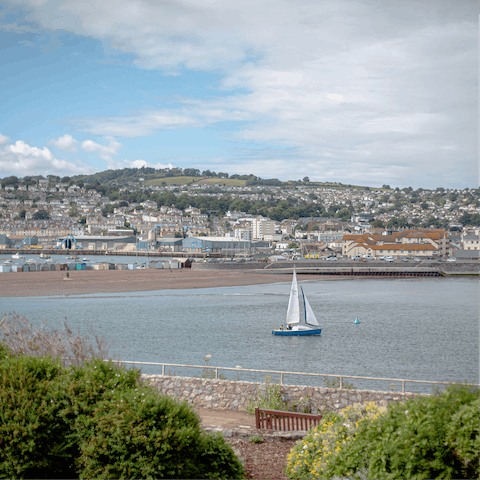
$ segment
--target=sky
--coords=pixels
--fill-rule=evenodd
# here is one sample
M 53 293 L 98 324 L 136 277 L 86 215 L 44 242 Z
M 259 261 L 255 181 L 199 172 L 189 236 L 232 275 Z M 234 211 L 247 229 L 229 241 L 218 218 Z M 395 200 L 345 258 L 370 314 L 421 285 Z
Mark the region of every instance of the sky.
M 330 181 L 357 185 L 426 188 L 475 188 L 479 186 L 478 140 L 478 6 L 475 0 L 245 0 L 237 3 L 230 0 L 6 0 L 0 6 L 0 178 L 12 175 L 77 175 L 128 167 L 189 168 L 288 180 Z

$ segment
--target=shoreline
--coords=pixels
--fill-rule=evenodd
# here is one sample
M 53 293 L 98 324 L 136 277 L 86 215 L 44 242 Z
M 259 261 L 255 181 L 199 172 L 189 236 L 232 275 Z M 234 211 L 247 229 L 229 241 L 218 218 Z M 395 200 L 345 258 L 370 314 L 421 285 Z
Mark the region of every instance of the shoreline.
M 120 293 L 167 290 L 180 290 L 239 286 L 262 285 L 276 283 L 287 283 L 291 281 L 291 271 L 275 271 L 228 269 L 214 269 L 199 270 L 189 269 L 155 269 L 133 270 L 85 270 L 22 272 L 11 272 L 0 274 L 0 297 L 28 297 L 80 295 L 102 293 Z M 351 281 L 365 279 L 374 279 L 378 280 L 393 279 L 403 277 L 367 276 L 331 276 L 315 275 L 297 272 L 298 281 L 324 280 L 329 281 Z M 461 272 L 449 273 L 446 277 L 477 278 L 478 274 L 466 274 Z
M 0 275 L 0 297 L 60 296 L 105 293 L 121 293 L 147 291 L 187 289 L 257 285 L 288 282 L 292 276 L 284 274 L 263 275 L 252 271 L 204 271 L 188 269 L 156 269 L 146 269 L 144 270 L 104 270 L 33 272 L 11 272 Z M 308 275 L 301 275 L 303 279 L 312 278 Z

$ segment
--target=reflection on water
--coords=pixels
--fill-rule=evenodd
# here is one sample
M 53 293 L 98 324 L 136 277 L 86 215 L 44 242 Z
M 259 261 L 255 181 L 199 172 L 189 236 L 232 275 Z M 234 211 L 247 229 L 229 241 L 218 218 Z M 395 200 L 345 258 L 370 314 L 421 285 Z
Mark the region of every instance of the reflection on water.
M 349 281 L 314 280 L 301 282 L 322 328 L 322 337 L 280 337 L 271 335 L 272 329 L 285 322 L 290 283 L 219 288 L 52 297 L 2 298 L 0 315 L 14 311 L 37 323 L 48 318 L 50 326 L 60 327 L 66 316 L 70 326 L 84 329 L 92 323 L 95 331 L 106 336 L 113 350 L 121 351 L 124 360 L 202 365 L 204 356 L 211 353 L 210 365 L 317 373 L 446 381 L 479 381 L 479 329 L 479 279 L 420 278 L 416 279 L 373 279 Z M 143 367 L 144 372 L 161 372 L 157 367 Z M 360 387 L 372 387 L 372 382 L 355 382 Z M 311 384 L 322 385 L 324 381 L 311 379 Z M 239 373 L 225 373 L 228 378 L 236 378 Z M 247 380 L 254 378 L 243 372 L 241 378 Z M 298 383 L 297 378 L 287 379 L 287 383 Z M 360 325 L 352 323 L 359 317 Z M 175 374 L 183 374 L 177 367 Z

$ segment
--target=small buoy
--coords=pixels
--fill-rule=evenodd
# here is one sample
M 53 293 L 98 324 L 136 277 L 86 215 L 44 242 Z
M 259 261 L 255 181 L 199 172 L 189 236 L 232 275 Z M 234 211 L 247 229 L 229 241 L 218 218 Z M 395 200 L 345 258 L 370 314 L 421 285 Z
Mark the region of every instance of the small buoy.
M 354 322 L 354 324 L 359 324 L 360 323 L 357 317 Z

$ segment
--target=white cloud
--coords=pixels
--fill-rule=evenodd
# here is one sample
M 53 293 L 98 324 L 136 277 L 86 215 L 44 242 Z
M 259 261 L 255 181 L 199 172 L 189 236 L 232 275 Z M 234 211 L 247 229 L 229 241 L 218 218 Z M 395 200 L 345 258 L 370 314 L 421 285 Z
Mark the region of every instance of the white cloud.
M 12 1 L 30 6 L 29 19 L 39 23 L 45 29 L 65 31 L 102 40 L 106 52 L 112 49 L 133 55 L 137 67 L 179 74 L 183 69 L 219 72 L 224 74 L 219 85 L 222 95 L 208 99 L 179 99 L 180 107 L 158 110 L 146 108 L 125 116 L 86 117 L 72 120 L 78 129 L 93 134 L 128 138 L 153 134 L 160 130 L 199 128 L 229 120 L 249 122 L 230 137 L 233 141 L 296 147 L 303 166 L 328 165 L 334 162 L 341 179 L 349 177 L 352 164 L 375 169 L 372 175 L 399 175 L 399 182 L 410 182 L 412 171 L 423 172 L 428 182 L 463 176 L 455 166 L 459 159 L 467 159 L 477 169 L 477 70 L 473 58 L 477 57 L 477 15 L 475 4 L 468 0 L 428 0 L 384 1 L 379 9 L 378 2 L 354 0 L 329 1 L 255 0 L 215 2 L 198 0 L 172 0 L 166 3 L 153 0 L 105 0 L 93 3 L 89 0 L 47 2 L 43 0 Z M 114 154 L 93 141 L 84 148 L 112 163 Z M 316 169 L 321 180 L 326 169 Z M 379 182 L 391 183 L 387 177 Z
M 339 94 L 327 94 L 326 97 L 333 100 L 338 101 L 343 101 L 343 95 Z
M 159 169 L 171 169 L 175 167 L 170 163 L 166 164 L 158 163 L 153 164 L 146 161 L 144 160 L 139 159 L 132 161 L 124 160 L 124 166 L 130 168 L 140 168 L 145 167 Z
M 159 130 L 166 130 L 181 129 L 204 126 L 206 123 L 203 118 L 203 114 L 197 118 L 197 114 L 192 109 L 184 108 L 180 110 L 151 110 L 138 112 L 127 116 L 111 117 L 86 117 L 70 120 L 78 129 L 95 135 L 116 136 L 127 138 L 151 135 Z
M 63 151 L 72 152 L 77 152 L 77 147 L 78 141 L 68 134 L 66 134 L 56 139 L 51 139 L 48 143 L 53 146 Z
M 88 153 L 94 153 L 107 162 L 107 166 L 110 168 L 116 168 L 116 162 L 111 158 L 118 155 L 118 151 L 122 146 L 122 144 L 112 137 L 105 137 L 105 139 L 109 141 L 108 145 L 102 145 L 95 142 L 91 140 L 82 141 L 81 148 Z
M 9 142 L 10 138 L 0 133 L 0 145 L 3 145 Z
M 35 175 L 56 174 L 54 175 L 69 174 L 93 173 L 98 170 L 90 166 L 79 161 L 70 161 L 58 159 L 47 147 L 40 148 L 32 146 L 21 140 L 17 140 L 14 144 L 3 144 L 0 148 L 0 172 L 17 175 Z

